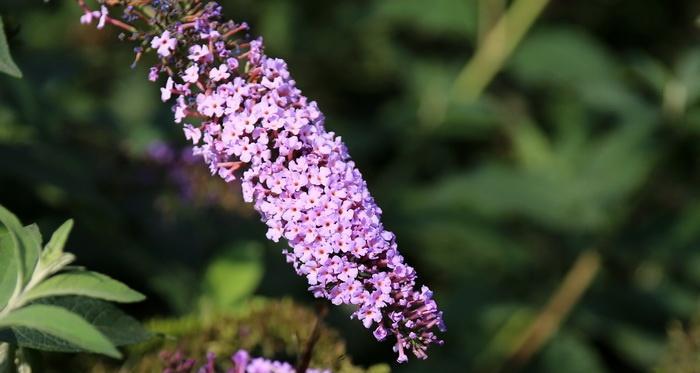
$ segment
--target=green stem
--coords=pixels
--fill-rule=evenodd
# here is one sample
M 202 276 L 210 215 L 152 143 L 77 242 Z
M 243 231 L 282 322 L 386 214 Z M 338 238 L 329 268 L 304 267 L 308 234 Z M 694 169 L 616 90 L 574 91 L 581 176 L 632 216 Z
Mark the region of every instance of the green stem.
M 516 0 L 486 36 L 483 43 L 474 56 L 463 69 L 457 78 L 453 87 L 452 98 L 462 101 L 471 102 L 476 100 L 501 68 L 507 59 L 544 9 L 550 0 Z
M 481 46 L 485 41 L 488 34 L 493 28 L 502 15 L 505 9 L 505 0 L 478 0 L 478 25 L 477 34 L 478 46 Z

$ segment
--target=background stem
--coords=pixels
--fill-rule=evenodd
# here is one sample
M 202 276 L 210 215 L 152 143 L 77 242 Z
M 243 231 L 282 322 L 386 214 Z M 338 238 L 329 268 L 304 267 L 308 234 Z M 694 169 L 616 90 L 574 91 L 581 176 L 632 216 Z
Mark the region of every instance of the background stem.
M 487 35 L 474 56 L 458 75 L 453 88 L 452 97 L 458 100 L 469 102 L 475 101 L 502 67 L 507 59 L 544 9 L 550 0 L 516 0 L 504 15 L 502 15 L 496 24 Z

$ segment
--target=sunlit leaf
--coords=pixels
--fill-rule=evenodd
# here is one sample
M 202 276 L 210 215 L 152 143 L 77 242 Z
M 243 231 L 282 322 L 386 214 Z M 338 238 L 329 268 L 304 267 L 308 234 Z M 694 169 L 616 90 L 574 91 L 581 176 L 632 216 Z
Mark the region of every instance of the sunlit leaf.
M 70 219 L 60 226 L 52 235 L 49 241 L 46 246 L 42 255 L 42 259 L 49 261 L 58 257 L 62 253 L 69 234 L 72 229 L 74 220 Z
M 0 19 L 0 71 L 14 77 L 18 78 L 22 78 L 22 73 L 17 66 L 13 60 L 10 54 L 9 48 L 4 30 L 4 26 L 1 16 Z
M 96 328 L 112 342 L 116 346 L 128 345 L 142 342 L 152 337 L 152 333 L 145 329 L 140 322 L 122 311 L 111 303 L 97 299 L 80 296 L 60 296 L 62 297 L 42 298 L 34 303 L 39 304 L 58 306 L 66 309 L 80 316 Z
M 46 305 L 30 305 L 12 312 L 0 320 L 0 328 L 13 328 L 14 333 L 21 335 L 21 329 L 15 329 L 20 327 L 27 328 L 33 332 L 30 336 L 26 336 L 33 344 L 40 346 L 56 339 L 63 340 L 84 350 L 103 354 L 117 358 L 121 357 L 120 353 L 108 339 L 94 327 L 81 317 L 61 307 Z
M 262 277 L 263 269 L 261 261 L 263 248 L 258 242 L 252 242 L 241 245 L 237 245 L 229 249 L 222 255 L 214 259 L 207 269 L 205 275 L 205 288 L 209 296 L 218 304 L 223 306 L 232 304 L 242 300 L 246 297 L 252 294 Z
M 0 235 L 0 309 L 4 308 L 8 302 L 16 288 L 18 277 L 18 262 L 14 252 L 15 251 L 13 242 L 9 234 L 5 233 Z
M 33 223 L 25 227 L 25 230 L 39 247 L 40 248 L 42 244 L 43 240 L 43 238 L 39 228 L 37 224 Z
M 51 277 L 38 285 L 25 294 L 24 298 L 27 302 L 38 298 L 62 295 L 78 295 L 118 302 L 137 302 L 146 298 L 142 294 L 133 290 L 124 284 L 109 277 L 95 272 L 85 271 L 74 271 L 72 272 L 62 273 Z
M 32 274 L 39 256 L 40 248 L 40 243 L 36 241 L 36 232 L 32 232 L 31 227 L 29 231 L 23 227 L 17 217 L 5 208 L 0 205 L 0 221 L 7 228 L 16 251 L 15 255 L 21 265 L 20 267 L 24 285 L 28 282 Z

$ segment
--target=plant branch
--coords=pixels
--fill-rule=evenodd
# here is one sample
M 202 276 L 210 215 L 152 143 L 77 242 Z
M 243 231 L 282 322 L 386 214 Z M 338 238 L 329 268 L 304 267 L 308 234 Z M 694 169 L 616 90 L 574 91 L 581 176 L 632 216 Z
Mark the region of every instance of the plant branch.
M 311 335 L 310 335 L 303 352 L 299 359 L 296 369 L 296 373 L 305 373 L 309 367 L 312 355 L 313 349 L 315 345 L 318 341 L 320 337 L 321 328 L 322 320 L 326 315 L 328 311 L 327 307 L 324 305 L 319 309 L 318 313 Z
M 512 372 L 523 366 L 557 331 L 563 321 L 580 299 L 583 294 L 593 281 L 600 268 L 600 257 L 596 250 L 586 250 L 580 254 L 558 288 L 549 301 L 529 327 L 517 340 L 514 348 L 505 362 L 504 367 L 501 371 Z
M 475 101 L 502 67 L 509 56 L 547 5 L 550 0 L 516 0 L 485 37 L 483 43 L 476 52 L 472 59 L 467 63 L 458 76 L 453 87 L 452 95 L 454 99 L 470 102 Z

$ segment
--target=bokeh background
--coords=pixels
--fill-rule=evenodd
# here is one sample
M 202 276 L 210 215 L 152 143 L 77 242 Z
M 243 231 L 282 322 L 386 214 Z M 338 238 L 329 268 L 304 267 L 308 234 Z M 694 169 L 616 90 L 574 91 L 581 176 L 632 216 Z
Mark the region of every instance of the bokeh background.
M 384 213 L 384 225 L 396 233 L 402 252 L 434 291 L 448 325 L 444 346 L 432 348 L 429 360 L 391 366 L 396 372 L 617 372 L 672 371 L 673 362 L 697 360 L 700 331 L 682 332 L 700 309 L 700 15 L 697 1 L 578 0 L 574 1 L 518 0 L 342 0 L 224 0 L 225 13 L 235 20 L 247 20 L 266 41 L 268 54 L 286 58 L 298 84 L 327 114 L 327 128 L 342 135 Z M 0 75 L 0 202 L 26 222 L 37 221 L 47 232 L 70 216 L 77 222 L 68 246 L 86 266 L 117 278 L 148 295 L 148 301 L 127 309 L 138 318 L 175 317 L 242 302 L 251 297 L 291 297 L 311 307 L 316 303 L 280 253 L 283 247 L 264 240 L 264 228 L 251 207 L 242 203 L 237 185 L 224 185 L 189 156 L 180 128 L 171 123 L 169 108 L 160 102 L 157 86 L 146 80 L 148 59 L 131 68 L 132 46 L 118 40 L 118 32 L 79 25 L 79 10 L 72 0 L 2 0 L 0 7 L 14 58 L 24 73 L 22 80 Z M 394 361 L 390 343 L 376 343 L 345 308 L 333 308 L 325 323 L 338 330 L 355 362 L 363 366 Z M 508 28 L 490 32 L 511 5 Z

